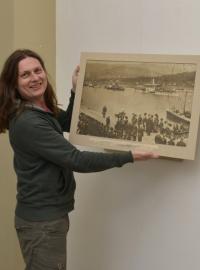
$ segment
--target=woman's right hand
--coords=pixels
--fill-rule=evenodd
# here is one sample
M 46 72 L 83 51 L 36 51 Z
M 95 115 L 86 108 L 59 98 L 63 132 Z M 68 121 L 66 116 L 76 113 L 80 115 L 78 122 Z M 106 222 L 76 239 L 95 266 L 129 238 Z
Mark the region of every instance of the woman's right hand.
M 75 92 L 77 84 L 78 77 L 80 72 L 80 67 L 78 64 L 73 72 L 72 77 L 72 91 Z
M 131 150 L 133 157 L 134 161 L 143 161 L 151 159 L 155 159 L 159 158 L 159 155 L 156 153 L 149 151 L 133 150 L 132 152 Z

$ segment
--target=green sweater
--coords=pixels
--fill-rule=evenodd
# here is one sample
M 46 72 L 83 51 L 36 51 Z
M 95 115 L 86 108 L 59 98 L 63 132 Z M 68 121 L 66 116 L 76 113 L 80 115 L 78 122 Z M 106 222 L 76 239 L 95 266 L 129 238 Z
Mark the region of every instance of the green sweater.
M 14 152 L 14 166 L 17 177 L 17 198 L 16 215 L 26 220 L 33 221 L 46 221 L 59 218 L 74 209 L 74 203 L 75 181 L 73 172 L 80 172 L 85 173 L 101 171 L 115 167 L 121 167 L 124 163 L 133 162 L 133 158 L 131 152 L 117 153 L 99 153 L 84 151 L 80 151 L 64 138 L 63 131 L 69 131 L 70 124 L 73 105 L 74 95 L 72 94 L 67 112 L 61 111 L 60 115 L 56 118 L 50 113 L 48 113 L 37 107 L 29 106 L 18 116 L 14 117 L 10 120 L 9 131 L 10 142 Z

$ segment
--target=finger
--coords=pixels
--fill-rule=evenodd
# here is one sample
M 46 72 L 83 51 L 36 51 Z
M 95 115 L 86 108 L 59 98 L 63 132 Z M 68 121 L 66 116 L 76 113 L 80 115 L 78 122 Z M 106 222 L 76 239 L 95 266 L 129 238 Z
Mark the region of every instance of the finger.
M 153 153 L 152 158 L 156 158 L 155 159 L 160 157 L 159 154 Z
M 80 70 L 80 66 L 78 64 L 75 70 L 76 74 L 78 74 Z

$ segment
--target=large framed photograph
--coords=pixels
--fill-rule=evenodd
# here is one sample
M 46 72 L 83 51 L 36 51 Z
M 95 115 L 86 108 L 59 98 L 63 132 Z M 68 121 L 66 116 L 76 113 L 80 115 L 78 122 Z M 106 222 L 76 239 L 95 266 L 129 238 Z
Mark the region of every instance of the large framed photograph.
M 99 53 L 82 53 L 80 63 L 80 74 L 77 85 L 75 101 L 69 140 L 73 143 L 78 145 L 123 151 L 133 149 L 152 150 L 164 157 L 173 158 L 194 160 L 197 140 L 200 108 L 200 56 L 194 55 L 119 54 Z

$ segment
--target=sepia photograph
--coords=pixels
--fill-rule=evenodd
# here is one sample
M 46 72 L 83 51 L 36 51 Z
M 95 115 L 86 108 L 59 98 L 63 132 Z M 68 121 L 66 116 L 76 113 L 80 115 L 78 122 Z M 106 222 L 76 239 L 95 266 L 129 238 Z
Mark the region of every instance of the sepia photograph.
M 146 150 L 150 150 L 158 152 L 161 156 L 182 159 L 194 159 L 198 132 L 200 99 L 199 92 L 199 68 L 200 60 L 199 56 L 177 55 L 113 54 L 97 53 L 82 53 L 80 65 L 80 74 L 77 88 L 70 134 L 70 139 L 73 143 L 86 146 L 90 146 L 122 151 L 138 148 Z

